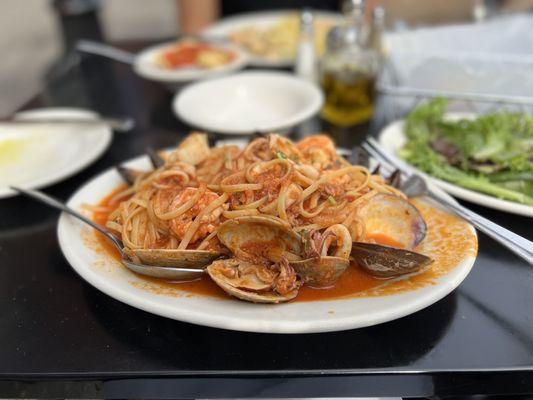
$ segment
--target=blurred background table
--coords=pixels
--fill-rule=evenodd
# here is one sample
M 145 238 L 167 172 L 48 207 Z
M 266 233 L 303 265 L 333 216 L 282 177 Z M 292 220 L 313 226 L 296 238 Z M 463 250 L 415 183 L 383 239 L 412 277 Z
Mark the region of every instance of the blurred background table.
M 399 320 L 368 328 L 334 333 L 306 335 L 269 335 L 226 331 L 187 324 L 152 315 L 121 303 L 103 294 L 78 277 L 62 256 L 56 237 L 57 213 L 24 198 L 0 199 L 0 392 L 3 397 L 120 398 L 298 397 L 399 396 L 414 397 L 477 394 L 533 394 L 533 269 L 496 243 L 481 234 L 479 257 L 471 273 L 458 289 L 431 307 Z M 83 183 L 103 170 L 144 152 L 147 146 L 158 148 L 175 145 L 191 129 L 172 115 L 170 103 L 173 94 L 157 84 L 141 80 L 126 66 L 93 56 L 71 57 L 69 64 L 58 70 L 41 93 L 24 107 L 61 106 L 90 108 L 106 116 L 129 115 L 138 121 L 135 130 L 126 134 L 115 134 L 111 148 L 98 162 L 70 179 L 45 189 L 49 193 L 65 200 Z M 531 219 L 465 204 L 477 212 L 532 240 Z M 376 123 L 356 129 L 334 130 L 332 134 L 340 146 L 350 147 L 361 141 L 369 130 L 376 132 L 384 122 L 378 107 Z M 329 128 L 317 118 L 297 127 L 295 137 Z M 142 47 L 143 42 L 126 46 L 130 51 Z

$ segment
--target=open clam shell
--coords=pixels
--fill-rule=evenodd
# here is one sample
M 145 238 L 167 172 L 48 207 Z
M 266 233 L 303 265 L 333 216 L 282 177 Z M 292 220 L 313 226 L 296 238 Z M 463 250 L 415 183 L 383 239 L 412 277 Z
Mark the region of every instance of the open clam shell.
M 385 236 L 393 240 L 404 248 L 411 249 L 420 243 L 424 238 L 426 234 L 427 228 L 426 224 L 422 216 L 416 207 L 403 198 L 389 194 L 378 194 L 372 198 L 358 210 L 358 217 L 364 221 L 366 230 L 366 237 L 371 237 L 379 235 Z
M 187 250 L 165 249 L 135 249 L 126 251 L 127 255 L 134 261 L 137 257 L 144 265 L 150 265 L 168 267 L 197 268 L 202 269 L 208 265 L 217 258 L 222 255 L 218 252 L 202 250 Z
M 226 292 L 230 295 L 243 300 L 256 303 L 278 303 L 288 301 L 296 297 L 298 293 L 297 289 L 291 291 L 283 295 L 275 291 L 273 284 L 273 277 L 269 277 L 269 272 L 266 266 L 253 264 L 248 262 L 235 259 L 227 259 L 225 260 L 217 260 L 207 267 L 207 272 L 214 282 Z
M 221 224 L 217 234 L 219 239 L 238 259 L 254 263 L 258 263 L 279 262 L 283 256 L 290 261 L 295 261 L 301 258 L 297 255 L 301 253 L 301 241 L 300 236 L 293 231 L 288 224 L 276 219 L 263 216 L 246 216 L 229 220 Z
M 431 258 L 421 254 L 412 251 L 368 243 L 353 242 L 352 247 L 352 256 L 359 266 L 371 274 L 378 277 L 385 278 L 391 278 L 413 273 L 420 271 L 434 261 Z
M 327 228 L 317 239 L 320 238 L 320 242 L 318 252 L 315 257 L 310 258 L 300 261 L 293 262 L 290 264 L 307 285 L 317 288 L 325 288 L 333 286 L 348 266 L 352 240 L 348 230 L 344 225 L 336 224 Z M 308 246 L 312 245 L 307 241 Z
M 317 288 L 325 288 L 333 286 L 349 265 L 349 260 L 341 257 L 326 256 L 319 259 L 309 259 L 293 262 L 290 264 L 307 285 Z

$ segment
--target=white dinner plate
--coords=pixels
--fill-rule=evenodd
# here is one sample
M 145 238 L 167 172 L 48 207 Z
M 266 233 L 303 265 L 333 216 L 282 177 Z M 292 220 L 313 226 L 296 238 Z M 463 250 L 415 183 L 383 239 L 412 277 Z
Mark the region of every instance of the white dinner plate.
M 477 204 L 502 211 L 529 217 L 533 217 L 533 206 L 518 203 L 500 199 L 489 195 L 467 189 L 449 182 L 444 181 L 430 176 L 410 165 L 396 156 L 398 152 L 407 142 L 407 138 L 404 132 L 404 120 L 398 120 L 385 127 L 380 134 L 378 139 L 383 148 L 390 154 L 396 157 L 398 161 L 408 168 L 414 170 L 418 173 L 425 176 L 436 185 L 451 194 L 461 199 Z M 476 116 L 471 113 L 449 113 L 445 116 L 451 120 L 463 118 L 472 118 Z
M 0 198 L 10 197 L 17 194 L 6 186 L 12 185 L 35 189 L 44 187 L 60 181 L 71 176 L 85 168 L 101 156 L 109 146 L 112 138 L 112 131 L 108 126 L 100 125 L 64 124 L 45 123 L 41 124 L 12 124 L 0 122 Z M 99 117 L 96 113 L 86 110 L 70 108 L 44 108 L 17 113 L 16 118 L 21 120 L 25 119 L 32 120 L 52 118 L 70 118 L 93 119 Z
M 62 214 L 58 226 L 59 243 L 65 257 L 80 276 L 101 291 L 122 302 L 151 313 L 182 321 L 206 326 L 233 330 L 272 333 L 307 333 L 345 330 L 373 325 L 392 320 L 411 314 L 436 302 L 454 290 L 469 273 L 475 260 L 475 256 L 466 254 L 458 259 L 455 267 L 431 284 L 412 291 L 387 296 L 306 302 L 292 302 L 275 305 L 254 304 L 232 299 L 222 299 L 199 295 L 193 295 L 177 289 L 170 293 L 156 289 L 150 290 L 151 284 L 128 270 L 100 249 L 90 228 L 70 216 Z M 116 170 L 109 170 L 97 176 L 79 189 L 68 202 L 68 206 L 81 211 L 83 204 L 96 204 L 105 196 L 123 182 Z M 131 168 L 150 169 L 149 159 L 143 155 L 125 164 Z M 475 230 L 465 223 L 464 229 L 470 230 L 475 240 Z
M 173 111 L 181 119 L 191 125 L 207 131 L 238 135 L 285 130 L 298 124 L 318 113 L 323 103 L 323 94 L 315 85 L 288 73 L 256 70 L 256 71 L 242 72 L 228 76 L 191 84 L 175 95 L 173 103 Z
M 156 61 L 157 56 L 166 48 L 176 43 L 175 41 L 149 47 L 138 54 L 135 59 L 133 67 L 135 72 L 143 78 L 160 82 L 167 84 L 176 84 L 221 76 L 242 69 L 247 65 L 248 57 L 246 53 L 237 46 L 230 43 L 217 43 L 216 46 L 234 52 L 236 56 L 235 59 L 228 63 L 215 68 L 208 69 L 190 67 L 192 68 L 165 69 L 158 65 Z
M 292 15 L 299 15 L 298 10 L 286 10 L 282 11 L 259 12 L 245 13 L 221 19 L 216 23 L 204 30 L 201 34 L 207 37 L 211 36 L 216 37 L 226 37 L 233 32 L 252 27 L 263 28 L 267 28 L 279 23 L 279 21 Z M 249 65 L 261 67 L 291 67 L 294 63 L 294 59 L 271 59 L 249 54 Z M 314 11 L 315 19 L 324 19 L 329 20 L 336 24 L 341 23 L 343 16 L 339 13 L 330 12 L 324 11 Z

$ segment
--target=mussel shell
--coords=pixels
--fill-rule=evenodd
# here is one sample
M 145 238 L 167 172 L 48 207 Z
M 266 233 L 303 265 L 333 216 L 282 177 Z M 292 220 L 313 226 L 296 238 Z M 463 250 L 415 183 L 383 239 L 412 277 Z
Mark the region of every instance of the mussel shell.
M 123 165 L 117 165 L 116 168 L 117 171 L 124 180 L 129 186 L 133 185 L 137 177 L 144 173 L 143 172 L 122 166 Z
M 303 280 L 303 282 L 309 286 L 317 288 L 325 288 L 333 286 L 347 268 L 349 265 L 349 260 L 341 257 L 325 256 L 318 259 L 308 259 L 290 263 L 296 272 Z
M 398 196 L 387 194 L 378 194 L 370 199 L 367 203 L 360 207 L 358 212 L 358 216 L 365 223 L 366 235 L 369 236 L 381 234 L 392 239 L 403 247 L 408 249 L 412 249 L 424 239 L 427 231 L 427 226 L 422 216 L 416 207 L 406 200 Z
M 246 216 L 228 220 L 220 225 L 217 234 L 219 239 L 237 258 L 254 263 L 269 262 L 279 262 L 282 255 L 290 257 L 301 253 L 301 241 L 300 236 L 293 231 L 289 225 L 272 218 L 261 216 Z
M 160 168 L 161 167 L 165 164 L 165 160 L 151 147 L 146 147 L 146 152 L 154 169 Z
M 433 262 L 431 258 L 421 254 L 412 251 L 374 244 L 368 243 L 354 242 L 352 245 L 352 251 L 351 255 L 360 267 L 364 269 L 374 276 L 382 278 L 391 278 L 413 273 L 418 272 Z
M 252 289 L 257 287 L 256 283 L 252 282 L 251 286 L 247 288 L 240 281 L 239 283 L 233 282 L 231 278 L 227 278 L 220 270 L 220 268 L 232 267 L 237 268 L 242 261 L 234 259 L 229 259 L 227 260 L 217 260 L 207 267 L 207 272 L 213 281 L 228 294 L 242 300 L 257 303 L 279 303 L 288 301 L 296 297 L 298 293 L 298 290 L 294 290 L 284 295 L 282 295 L 271 290 L 253 291 Z
M 204 268 L 221 255 L 220 253 L 211 251 L 201 250 L 186 250 L 164 249 L 135 249 L 133 250 L 128 250 L 127 254 L 138 258 L 143 264 L 148 265 L 171 267 L 194 268 Z

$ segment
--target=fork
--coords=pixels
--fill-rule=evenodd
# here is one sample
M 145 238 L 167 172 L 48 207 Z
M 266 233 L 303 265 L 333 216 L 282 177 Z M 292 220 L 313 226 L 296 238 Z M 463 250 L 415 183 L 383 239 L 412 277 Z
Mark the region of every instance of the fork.
M 386 153 L 373 138 L 368 138 L 363 142 L 362 147 L 370 156 L 380 163 L 382 170 L 389 173 L 395 170 L 400 170 L 408 179 L 399 187 L 409 197 L 415 197 L 426 196 L 431 198 L 450 211 L 464 219 L 476 227 L 477 229 L 501 244 L 525 260 L 531 265 L 533 265 L 533 242 L 502 227 L 459 204 L 451 201 L 440 193 L 432 188 L 421 175 L 408 171 L 406 167 L 392 156 Z

